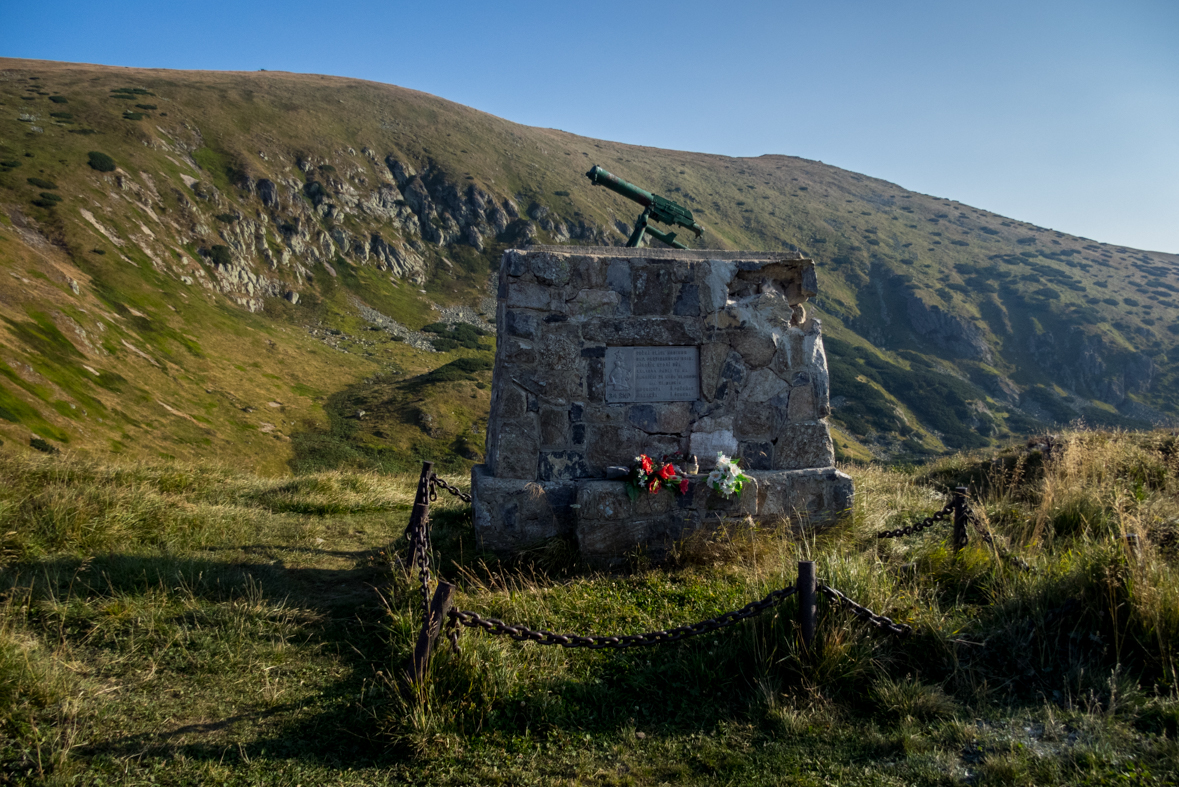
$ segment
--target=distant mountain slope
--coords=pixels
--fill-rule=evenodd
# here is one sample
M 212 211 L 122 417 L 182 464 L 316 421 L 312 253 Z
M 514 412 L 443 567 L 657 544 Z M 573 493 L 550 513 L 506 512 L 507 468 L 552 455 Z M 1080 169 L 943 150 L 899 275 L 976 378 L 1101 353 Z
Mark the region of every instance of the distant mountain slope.
M 487 285 L 504 247 L 530 243 L 622 244 L 639 209 L 583 177 L 593 163 L 687 205 L 708 230 L 701 246 L 730 249 L 801 249 L 817 261 L 839 445 L 845 456 L 917 457 L 1082 418 L 1091 424 L 1142 426 L 1179 415 L 1176 345 L 1179 339 L 1179 256 L 1101 245 L 811 161 L 775 155 L 744 159 L 631 146 L 518 125 L 426 94 L 357 80 L 281 73 L 180 72 L 5 60 L 0 61 L 0 329 L 0 437 L 6 446 L 37 446 L 248 462 L 272 471 L 340 465 L 406 467 L 424 456 L 459 464 L 479 459 L 486 412 L 494 312 Z

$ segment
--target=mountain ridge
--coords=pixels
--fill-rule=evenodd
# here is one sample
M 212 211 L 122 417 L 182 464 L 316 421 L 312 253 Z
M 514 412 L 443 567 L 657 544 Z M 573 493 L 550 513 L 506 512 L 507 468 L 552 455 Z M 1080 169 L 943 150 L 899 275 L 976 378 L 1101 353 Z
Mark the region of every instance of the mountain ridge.
M 9 274 L 0 287 L 0 436 L 7 448 L 36 438 L 51 446 L 254 462 L 272 472 L 348 465 L 399 467 L 423 457 L 467 464 L 480 458 L 492 343 L 489 282 L 504 248 L 532 243 L 616 245 L 623 243 L 639 207 L 584 181 L 593 163 L 687 206 L 707 228 L 703 248 L 802 251 L 820 265 L 820 294 L 814 305 L 827 335 L 837 442 L 845 458 L 915 459 L 950 448 L 979 446 L 1081 417 L 1096 425 L 1140 426 L 1173 421 L 1179 410 L 1175 363 L 1179 256 L 1099 243 L 1011 219 L 818 162 L 778 154 L 741 158 L 627 145 L 523 126 L 410 89 L 347 78 L 272 72 L 181 72 L 0 60 L 0 259 Z M 87 160 L 91 151 L 110 157 L 114 169 L 102 173 Z

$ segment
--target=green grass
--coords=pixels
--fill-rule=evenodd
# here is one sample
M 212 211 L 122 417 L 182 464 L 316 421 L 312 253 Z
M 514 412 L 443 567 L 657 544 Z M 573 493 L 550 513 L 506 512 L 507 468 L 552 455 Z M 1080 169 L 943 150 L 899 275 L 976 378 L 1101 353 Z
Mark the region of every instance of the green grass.
M 554 541 L 506 561 L 477 552 L 468 509 L 444 493 L 432 508 L 435 571 L 459 585 L 458 607 L 564 632 L 631 633 L 707 618 L 792 582 L 798 559 L 815 559 L 821 578 L 863 604 L 915 626 L 908 640 L 882 634 L 821 602 L 818 649 L 804 654 L 798 646 L 793 598 L 762 617 L 683 643 L 618 652 L 563 651 L 464 631 L 457 655 L 442 647 L 421 692 L 409 691 L 401 676 L 417 634 L 420 606 L 415 577 L 398 560 L 415 477 L 342 472 L 264 479 L 209 465 L 170 463 L 104 464 L 69 456 L 0 456 L 0 773 L 17 782 L 155 784 L 812 784 L 855 785 L 1030 784 L 1167 784 L 1179 762 L 1177 534 L 1179 447 L 1173 435 L 1067 433 L 1047 460 L 1040 454 L 956 455 L 918 471 L 852 465 L 858 497 L 852 517 L 819 533 L 731 526 L 687 539 L 658 567 L 636 552 L 624 570 L 606 574 L 586 570 L 567 545 Z M 958 557 L 950 553 L 948 526 L 905 539 L 878 540 L 873 533 L 918 519 L 941 507 L 947 485 L 971 483 L 975 506 L 1002 545 L 1033 566 L 1028 573 L 975 539 Z
M 1174 354 L 1179 309 L 1166 286 L 1178 257 L 1093 244 L 810 161 L 777 155 L 738 159 L 627 146 L 513 124 L 424 94 L 352 80 L 274 73 L 170 73 L 26 62 L 19 67 L 38 72 L 47 96 L 68 97 L 70 132 L 27 137 L 10 117 L 11 142 L 0 146 L 0 186 L 8 203 L 28 206 L 46 237 L 65 254 L 56 272 L 15 233 L 0 238 L 0 260 L 17 277 L 39 267 L 58 287 L 29 288 L 8 275 L 2 316 L 19 324 L 35 313 L 66 312 L 110 358 L 133 391 L 164 393 L 169 406 L 191 401 L 190 413 L 204 409 L 207 388 L 230 391 L 256 410 L 246 392 L 270 395 L 240 361 L 268 353 L 267 372 L 322 393 L 287 403 L 284 437 L 330 433 L 325 400 L 376 399 L 380 391 L 359 383 L 379 373 L 418 377 L 492 342 L 461 326 L 437 336 L 441 358 L 381 344 L 346 343 L 347 355 L 289 335 L 319 324 L 356 336 L 363 328 L 353 297 L 415 330 L 440 320 L 435 305 L 481 305 L 510 236 L 484 235 L 480 253 L 459 232 L 451 245 L 412 247 L 430 266 L 424 282 L 390 281 L 390 273 L 338 246 L 330 250 L 337 278 L 315 265 L 311 282 L 246 250 L 227 257 L 300 291 L 298 307 L 267 297 L 258 316 L 197 283 L 182 285 L 198 250 L 240 243 L 264 209 L 251 182 L 300 180 L 325 201 L 348 200 L 343 183 L 365 202 L 388 177 L 387 154 L 424 173 L 439 209 L 472 186 L 526 214 L 533 202 L 550 210 L 550 218 L 606 232 L 617 242 L 614 220 L 632 221 L 632 205 L 584 180 L 584 171 L 594 162 L 681 203 L 706 223 L 705 248 L 804 249 L 817 263 L 821 292 L 811 311 L 823 319 L 844 456 L 916 461 L 951 448 L 988 444 L 1080 418 L 1098 427 L 1143 427 L 1140 405 L 1179 413 Z M 368 422 L 344 443 L 320 443 L 337 458 L 314 465 L 405 468 L 424 455 L 459 465 L 475 459 L 488 399 L 456 383 L 398 392 L 379 428 Z M 181 417 L 159 420 L 146 399 L 120 408 L 133 423 L 152 423 L 155 432 L 119 438 L 128 425 L 56 419 L 43 404 L 66 399 L 52 391 L 37 396 L 18 386 L 13 392 L 70 437 L 71 445 L 101 452 L 116 438 L 130 455 L 153 456 L 192 444 L 191 422 Z M 360 240 L 378 233 L 391 244 L 415 244 L 412 231 L 364 210 L 296 216 L 284 207 L 264 223 L 262 247 L 276 257 L 302 254 L 274 229 L 296 221 L 322 245 L 336 226 Z M 238 441 L 239 425 L 216 417 L 208 425 L 218 452 L 280 472 L 300 461 L 293 442 Z M 7 359 L 32 366 L 53 383 L 72 378 L 71 404 L 80 390 L 112 409 L 97 375 L 74 374 L 83 361 L 105 375 L 93 356 L 55 373 L 11 330 L 0 330 Z M 935 345 L 941 331 L 919 335 L 913 319 L 919 306 L 978 336 L 993 358 Z M 25 183 L 28 176 L 59 185 L 58 193 L 88 198 L 56 202 Z M 177 238 L 168 221 L 189 214 L 202 237 Z M 125 243 L 118 247 L 76 213 L 85 208 Z M 123 340 L 150 354 L 166 373 L 142 368 Z M 15 106 L 28 83 L 11 82 L 0 91 Z M 284 349 L 235 340 L 258 330 Z M 149 315 L 152 327 L 128 319 L 123 303 Z M 454 422 L 422 428 L 426 420 L 458 409 Z M 539 242 L 576 242 L 537 227 Z M 1075 380 L 1071 398 L 1051 389 L 1061 379 Z M 372 458 L 382 450 L 407 459 L 399 466 Z M 126 319 L 100 330 L 102 310 Z M 62 274 L 84 285 L 77 295 L 65 289 Z M 152 114 L 137 123 L 121 120 L 123 112 Z M 175 151 L 191 149 L 200 173 Z M 4 421 L 0 433 L 12 441 L 21 436 Z M 199 178 L 198 195 L 180 176 Z M 111 200 L 112 182 L 129 199 Z M 310 181 L 295 163 L 309 161 Z

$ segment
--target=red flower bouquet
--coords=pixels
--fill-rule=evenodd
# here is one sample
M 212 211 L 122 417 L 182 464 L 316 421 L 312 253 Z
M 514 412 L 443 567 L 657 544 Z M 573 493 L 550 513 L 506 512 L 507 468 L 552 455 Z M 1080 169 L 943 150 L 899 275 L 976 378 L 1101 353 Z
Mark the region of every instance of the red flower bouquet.
M 626 481 L 627 492 L 632 501 L 637 501 L 642 493 L 656 494 L 664 488 L 674 489 L 678 494 L 687 494 L 689 482 L 684 473 L 665 457 L 658 463 L 645 453 L 636 457 Z

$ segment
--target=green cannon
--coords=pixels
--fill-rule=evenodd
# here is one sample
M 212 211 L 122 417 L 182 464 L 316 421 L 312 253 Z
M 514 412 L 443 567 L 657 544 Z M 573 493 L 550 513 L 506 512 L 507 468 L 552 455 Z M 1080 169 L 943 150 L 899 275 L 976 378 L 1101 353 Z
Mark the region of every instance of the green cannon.
M 675 248 L 686 249 L 685 245 L 675 240 L 676 232 L 666 233 L 648 226 L 650 221 L 656 221 L 666 225 L 683 227 L 695 233 L 697 238 L 701 237 L 704 230 L 702 226 L 695 222 L 691 212 L 682 206 L 672 201 L 644 190 L 622 179 L 595 165 L 586 173 L 592 184 L 601 185 L 645 207 L 638 219 L 626 247 L 637 247 L 646 233 Z

